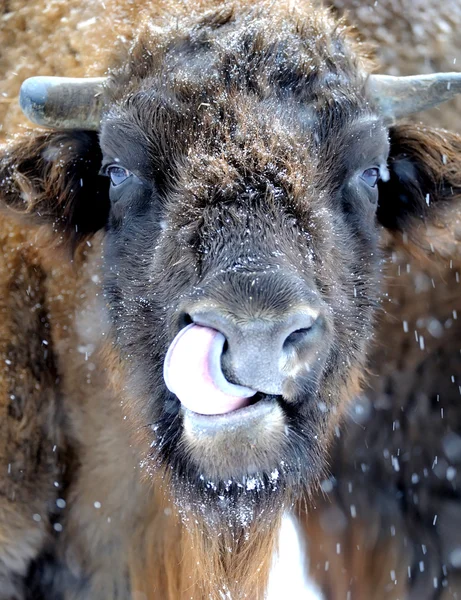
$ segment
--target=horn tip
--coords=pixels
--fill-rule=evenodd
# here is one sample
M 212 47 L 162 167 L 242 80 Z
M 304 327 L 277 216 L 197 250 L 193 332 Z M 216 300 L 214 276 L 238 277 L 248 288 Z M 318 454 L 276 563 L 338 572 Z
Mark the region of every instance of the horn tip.
M 20 108 L 28 119 L 35 123 L 40 125 L 43 124 L 44 109 L 47 101 L 49 84 L 48 85 L 45 77 L 37 76 L 35 77 L 30 77 L 23 82 L 20 89 L 19 100 Z

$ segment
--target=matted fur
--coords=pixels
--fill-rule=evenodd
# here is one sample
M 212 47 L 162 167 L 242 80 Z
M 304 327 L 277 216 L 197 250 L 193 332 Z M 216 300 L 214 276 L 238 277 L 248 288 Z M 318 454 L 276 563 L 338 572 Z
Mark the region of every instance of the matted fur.
M 359 392 L 368 338 L 356 340 L 350 333 L 360 323 L 363 338 L 369 337 L 371 311 L 377 294 L 372 266 L 365 265 L 358 301 L 353 301 L 351 282 L 341 281 L 346 306 L 336 306 L 345 328 L 337 342 L 338 356 L 348 356 L 349 365 L 338 367 L 337 380 L 323 382 L 323 395 L 332 394 L 334 409 L 323 423 L 314 409 L 305 422 L 319 438 L 301 471 L 302 481 L 282 477 L 280 495 L 269 496 L 247 516 L 248 505 L 231 496 L 231 509 L 217 512 L 199 485 L 190 494 L 176 474 L 187 475 L 178 457 L 163 471 L 174 437 L 146 452 L 152 441 L 151 412 L 144 404 L 144 386 L 150 379 L 114 346 L 100 285 L 107 268 L 101 265 L 101 229 L 107 212 L 107 182 L 98 179 L 101 155 L 94 133 L 53 133 L 25 136 L 3 152 L 0 164 L 1 192 L 5 203 L 5 324 L 14 324 L 2 337 L 14 346 L 4 350 L 7 382 L 14 367 L 16 393 L 5 388 L 2 421 L 8 424 L 8 438 L 1 458 L 7 481 L 17 486 L 4 497 L 0 572 L 5 598 L 262 598 L 282 511 L 300 496 L 300 510 L 303 515 L 322 461 L 348 403 Z M 207 239 L 195 224 L 211 202 L 231 204 L 236 195 L 272 190 L 260 201 L 265 232 L 280 234 L 275 198 L 289 204 L 291 228 L 302 222 L 305 179 L 315 177 L 334 188 L 334 170 L 319 175 L 310 164 L 310 144 L 305 147 L 274 116 L 264 126 L 253 117 L 254 97 L 225 97 L 226 89 L 211 86 L 204 65 L 194 65 L 185 45 L 181 47 L 182 35 L 202 50 L 217 30 L 239 19 L 249 28 L 244 46 L 236 46 L 232 59 L 242 70 L 235 75 L 236 93 L 248 86 L 256 97 L 270 96 L 274 88 L 297 94 L 297 101 L 314 102 L 328 117 L 317 131 L 339 151 L 347 136 L 347 110 L 365 110 L 358 68 L 371 68 L 362 46 L 342 22 L 338 26 L 326 12 L 304 5 L 296 19 L 284 3 L 260 14 L 236 3 L 235 9 L 189 16 L 187 5 L 171 8 L 179 18 L 172 27 L 167 7 L 149 7 L 161 29 L 147 26 L 130 55 L 130 61 L 114 71 L 108 102 L 118 102 L 108 118 L 126 118 L 127 106 L 134 106 L 127 133 L 150 131 L 149 157 L 162 175 L 159 180 L 182 210 L 172 208 L 170 217 L 178 230 L 186 227 L 182 241 L 197 249 L 214 249 L 210 235 Z M 391 132 L 391 182 L 382 186 L 378 218 L 390 230 L 378 229 L 385 257 L 402 248 L 430 273 L 431 255 L 437 250 L 446 262 L 457 261 L 456 202 L 460 190 L 460 138 L 444 132 L 397 125 Z M 351 521 L 350 567 L 335 563 L 335 577 L 326 576 L 325 591 L 335 599 L 352 590 L 353 597 L 372 597 L 372 578 L 364 580 L 368 558 L 384 582 L 389 567 L 398 583 L 386 594 L 399 594 L 405 587 L 397 567 L 394 570 L 394 548 L 406 542 L 396 535 L 365 557 L 352 553 L 362 538 L 373 544 L 369 527 Z M 352 252 L 360 256 L 372 229 L 353 214 L 348 247 L 343 239 L 316 237 L 316 250 L 322 256 L 324 289 L 334 285 Z M 185 60 L 174 81 L 168 80 L 163 100 L 168 117 L 159 136 L 159 115 L 135 95 L 127 100 L 124 82 L 134 77 L 133 92 L 141 85 L 144 94 L 152 83 L 149 79 L 177 43 L 179 60 Z M 344 556 L 320 517 L 310 547 L 314 574 L 325 565 L 315 552 L 325 552 L 333 571 L 333 558 Z M 304 62 L 296 63 L 297 54 L 281 54 L 287 66 L 274 80 L 267 77 L 276 63 L 268 42 L 283 43 L 300 52 L 299 36 L 314 38 Z M 114 289 L 108 295 L 119 345 L 136 347 L 125 331 L 137 335 L 129 314 L 118 315 Z M 190 111 L 171 110 L 169 84 L 185 106 L 206 90 L 204 106 L 191 120 Z M 338 449 L 338 480 L 348 494 L 348 457 L 353 441 Z M 11 458 L 12 449 L 45 447 L 32 453 L 29 471 Z M 22 379 L 29 381 L 27 409 L 41 418 L 32 419 L 14 402 L 22 389 Z M 247 53 L 268 53 L 249 78 L 245 65 Z M 341 236 L 346 226 L 319 220 L 321 232 L 331 230 Z M 169 269 L 179 259 L 177 247 L 162 256 L 163 264 Z M 335 88 L 330 94 L 321 76 L 335 70 Z M 323 73 L 304 87 L 307 66 Z M 379 354 L 370 368 L 387 381 Z M 236 143 L 232 126 L 244 124 L 243 144 Z M 288 261 L 293 260 L 291 239 L 281 238 Z M 225 100 L 206 107 L 208 98 L 221 91 Z M 179 277 L 170 281 L 170 295 L 181 290 Z M 208 228 L 224 213 L 207 212 Z M 377 516 L 372 501 L 367 504 L 372 524 Z M 402 286 L 412 302 L 412 280 Z M 406 255 L 398 256 L 393 264 L 406 267 Z M 169 145 L 180 160 L 166 160 Z M 325 163 L 334 168 L 336 153 L 332 151 Z M 138 269 L 141 255 L 133 254 L 133 269 Z M 435 297 L 434 311 L 447 311 Z M 163 332 L 157 351 L 172 332 Z M 338 121 L 328 111 L 338 104 Z M 384 340 L 389 332 L 388 322 L 381 327 Z M 126 298 L 131 309 L 137 308 L 129 293 Z M 26 370 L 21 378 L 21 361 L 26 357 Z M 395 350 L 398 334 L 388 345 Z M 176 127 L 187 133 L 176 138 Z M 387 318 L 397 324 L 399 314 Z M 432 563 L 442 569 L 441 558 Z

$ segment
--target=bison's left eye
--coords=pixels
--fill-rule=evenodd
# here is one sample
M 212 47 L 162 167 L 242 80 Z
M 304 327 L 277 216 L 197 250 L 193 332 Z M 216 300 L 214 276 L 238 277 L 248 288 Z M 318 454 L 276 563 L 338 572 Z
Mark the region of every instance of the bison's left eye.
M 110 179 L 113 186 L 117 186 L 125 182 L 128 178 L 132 176 L 132 173 L 126 169 L 117 165 L 110 165 L 106 168 L 106 172 Z
M 364 182 L 372 188 L 375 188 L 378 182 L 380 174 L 380 170 L 376 167 L 372 167 L 367 169 L 362 173 L 361 178 Z

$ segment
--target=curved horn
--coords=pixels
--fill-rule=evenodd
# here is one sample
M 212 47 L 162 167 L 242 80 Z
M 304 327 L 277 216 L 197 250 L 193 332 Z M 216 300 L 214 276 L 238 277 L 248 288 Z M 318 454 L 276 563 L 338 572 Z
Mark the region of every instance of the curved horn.
M 105 78 L 74 78 L 39 76 L 26 79 L 21 87 L 19 100 L 22 111 L 33 123 L 46 127 L 64 129 L 81 129 L 98 130 L 103 103 L 102 91 Z
M 398 77 L 383 75 L 371 75 L 367 82 L 367 90 L 380 107 L 383 115 L 391 121 L 404 117 L 416 112 L 426 110 L 446 101 L 461 93 L 461 73 L 451 72 L 453 73 L 440 73 L 425 75 Z

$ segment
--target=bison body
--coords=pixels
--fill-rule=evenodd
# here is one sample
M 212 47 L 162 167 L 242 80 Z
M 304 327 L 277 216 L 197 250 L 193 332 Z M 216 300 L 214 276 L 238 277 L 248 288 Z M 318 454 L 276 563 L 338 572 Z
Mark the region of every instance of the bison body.
M 128 52 L 113 65 L 107 80 L 91 98 L 100 114 L 69 103 L 82 125 L 65 129 L 69 111 L 56 107 L 60 129 L 25 133 L 3 149 L 0 158 L 3 332 L 2 461 L 4 485 L 0 499 L 0 596 L 7 598 L 263 598 L 282 514 L 294 509 L 310 537 L 311 571 L 317 576 L 329 561 L 340 574 L 323 582 L 330 597 L 371 597 L 360 571 L 379 537 L 394 575 L 374 597 L 415 594 L 424 579 L 415 575 L 421 534 L 436 542 L 445 535 L 426 531 L 438 501 L 432 498 L 438 475 L 424 475 L 441 448 L 445 450 L 443 469 L 455 469 L 457 377 L 457 203 L 461 188 L 461 142 L 459 135 L 397 123 L 369 80 L 372 65 L 356 35 L 327 11 L 309 4 L 300 7 L 236 4 L 226 7 L 200 6 L 190 15 L 184 6 L 151 10 Z M 360 486 L 382 491 L 381 475 L 393 472 L 383 497 L 399 515 L 408 509 L 409 520 L 388 518 L 373 539 L 369 527 L 376 515 Z M 446 560 L 457 544 L 436 551 L 421 541 L 441 588 L 450 589 Z M 366 382 L 361 429 L 339 434 L 346 413 Z M 40 79 L 24 89 L 23 108 L 42 114 L 48 89 Z M 423 513 L 426 529 L 413 533 L 419 518 L 412 472 L 432 482 Z M 433 444 L 414 440 L 411 426 L 419 414 L 434 425 Z M 351 542 L 350 565 L 341 565 L 342 553 L 330 548 L 363 531 L 368 544 Z M 395 437 L 358 459 L 391 423 Z M 340 502 L 324 506 L 313 497 L 320 484 Z M 452 470 L 440 493 L 456 494 L 456 473 Z M 412 565 L 403 575 L 404 560 L 394 567 L 394 547 Z M 333 478 L 328 480 L 328 452 L 333 443 Z M 424 377 L 427 364 L 438 377 Z M 415 328 L 417 347 L 407 340 Z

